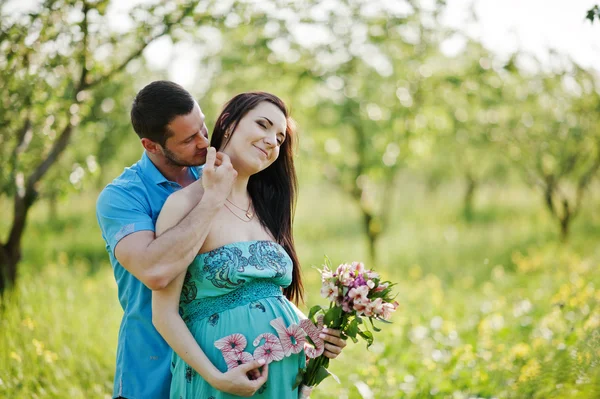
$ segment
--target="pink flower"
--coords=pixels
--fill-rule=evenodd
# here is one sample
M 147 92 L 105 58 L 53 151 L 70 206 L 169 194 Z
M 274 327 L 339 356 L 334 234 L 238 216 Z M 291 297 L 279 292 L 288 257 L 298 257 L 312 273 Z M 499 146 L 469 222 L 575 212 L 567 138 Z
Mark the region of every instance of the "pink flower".
M 214 345 L 220 350 L 224 353 L 232 352 L 241 353 L 246 348 L 247 344 L 246 338 L 241 334 L 237 333 L 225 337 L 215 341 Z
M 379 279 L 380 277 L 380 275 L 378 273 L 371 270 L 367 270 L 366 273 L 366 277 L 369 279 Z
M 338 288 L 335 284 L 334 282 L 327 281 L 323 283 L 321 290 L 321 295 L 331 301 L 333 301 L 337 298 L 338 294 Z
M 352 308 L 350 303 L 352 299 L 346 298 L 341 302 L 342 309 L 345 313 L 349 313 L 352 312 Z
M 367 299 L 363 299 L 359 297 L 354 300 L 353 305 L 353 309 L 357 311 L 359 314 L 364 314 L 371 300 Z
M 300 325 L 310 338 L 315 346 L 305 345 L 305 352 L 307 357 L 311 358 L 315 358 L 321 355 L 324 351 L 324 347 L 325 343 L 319 336 L 323 328 L 323 322 L 324 316 L 320 314 L 317 318 L 317 327 L 312 323 L 310 319 L 305 319 L 301 320 Z
M 384 303 L 382 299 L 383 298 L 377 298 L 373 300 L 372 300 L 368 306 L 369 310 L 372 314 L 376 316 L 380 316 L 383 315 L 383 309 Z
M 327 280 L 331 280 L 335 277 L 333 277 L 333 272 L 326 266 L 325 265 L 323 269 L 321 272 L 321 277 L 323 282 Z
M 346 264 L 343 264 L 339 265 L 336 271 L 338 278 L 341 284 L 348 287 L 353 285 L 354 280 L 354 276 L 352 274 L 351 266 Z
M 365 268 L 363 263 L 361 262 L 352 262 L 351 266 L 351 270 L 356 274 L 354 275 L 360 275 L 364 273 L 365 272 Z
M 348 293 L 348 296 L 356 301 L 356 299 L 364 300 L 368 300 L 369 287 L 365 285 L 356 288 L 352 288 Z
M 383 291 L 388 288 L 389 284 L 387 283 L 381 283 L 375 288 L 375 292 L 379 292 Z
M 236 352 L 232 351 L 228 352 L 222 352 L 227 365 L 228 369 L 229 370 L 233 369 L 239 366 L 239 365 L 248 363 L 254 360 L 254 358 L 251 353 L 245 352 Z
M 375 285 L 374 281 L 370 279 L 367 281 L 367 285 L 369 289 L 373 289 Z
M 367 301 L 361 302 L 358 306 L 363 308 L 362 310 L 362 314 L 367 317 L 373 317 L 374 315 L 372 302 L 369 300 Z
M 386 303 L 383 305 L 383 309 L 382 316 L 385 320 L 388 320 L 391 316 L 392 313 L 396 310 L 398 306 L 398 302 L 394 301 L 394 303 Z
M 294 354 L 300 353 L 304 347 L 306 332 L 297 324 L 293 324 L 286 328 L 283 319 L 280 317 L 269 322 L 278 333 L 282 348 L 285 356 L 289 356 L 293 353 Z

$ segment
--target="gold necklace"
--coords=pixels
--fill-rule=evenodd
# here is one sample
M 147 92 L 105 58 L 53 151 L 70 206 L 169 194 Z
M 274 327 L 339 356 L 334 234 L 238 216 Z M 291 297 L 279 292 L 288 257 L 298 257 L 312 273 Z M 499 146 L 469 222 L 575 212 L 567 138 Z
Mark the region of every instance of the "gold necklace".
M 254 213 L 250 212 L 251 203 L 246 211 L 244 209 L 239 207 L 230 201 L 230 200 L 226 199 L 227 201 L 240 210 L 246 213 L 243 215 L 246 216 L 247 220 L 241 217 L 228 206 L 227 203 L 224 203 L 225 207 L 236 217 L 244 222 L 250 222 L 253 218 L 254 217 Z
M 247 209 L 244 209 L 238 206 L 227 198 L 225 200 L 238 209 L 244 212 L 246 217 L 250 219 L 250 221 L 253 217 L 254 215 L 250 210 L 252 203 L 250 199 L 248 207 Z M 229 208 L 228 208 L 228 209 L 232 210 Z

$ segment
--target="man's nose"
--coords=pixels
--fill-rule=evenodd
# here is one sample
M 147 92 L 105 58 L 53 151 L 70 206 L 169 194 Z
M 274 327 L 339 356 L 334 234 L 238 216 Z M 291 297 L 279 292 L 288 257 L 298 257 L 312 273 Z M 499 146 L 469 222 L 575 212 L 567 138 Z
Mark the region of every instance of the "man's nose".
M 201 147 L 199 148 L 204 148 L 208 146 L 209 145 L 209 141 L 207 137 L 204 134 L 204 132 L 200 132 L 202 133 L 198 134 L 198 137 L 196 141 L 197 146 Z

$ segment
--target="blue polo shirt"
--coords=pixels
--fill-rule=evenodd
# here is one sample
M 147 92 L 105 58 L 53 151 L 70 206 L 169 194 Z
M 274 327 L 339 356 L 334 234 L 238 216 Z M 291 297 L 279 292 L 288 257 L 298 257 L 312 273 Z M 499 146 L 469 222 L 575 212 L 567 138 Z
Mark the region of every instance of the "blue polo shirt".
M 154 231 L 157 217 L 169 194 L 181 189 L 180 185 L 165 178 L 144 152 L 143 157 L 103 189 L 97 201 L 97 217 L 110 259 L 118 289 L 118 297 L 124 313 L 119 332 L 113 397 L 121 396 L 128 399 L 156 399 L 169 398 L 171 375 L 170 367 L 172 352 L 168 345 L 153 326 L 151 312 L 151 290 L 124 268 L 114 256 L 114 250 L 118 242 L 127 235 L 144 230 Z M 201 167 L 189 168 L 196 179 L 201 175 Z

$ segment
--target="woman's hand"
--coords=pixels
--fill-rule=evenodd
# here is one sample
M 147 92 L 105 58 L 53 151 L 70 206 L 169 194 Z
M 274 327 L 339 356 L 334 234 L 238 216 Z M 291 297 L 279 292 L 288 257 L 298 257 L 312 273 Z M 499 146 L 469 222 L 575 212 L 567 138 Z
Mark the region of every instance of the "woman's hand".
M 246 397 L 250 397 L 267 381 L 268 375 L 268 365 L 264 364 L 264 360 L 260 359 L 241 365 L 221 374 L 217 379 L 213 385 L 217 390 L 231 394 Z M 262 366 L 262 373 L 260 370 Z
M 324 355 L 330 359 L 334 359 L 342 352 L 343 348 L 347 345 L 344 339 L 340 338 L 341 334 L 340 330 L 331 329 L 324 327 L 319 337 L 325 341 L 324 351 Z

